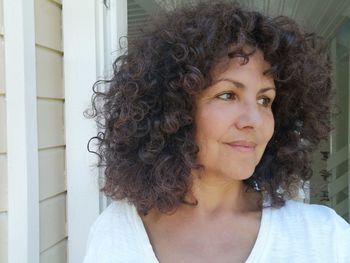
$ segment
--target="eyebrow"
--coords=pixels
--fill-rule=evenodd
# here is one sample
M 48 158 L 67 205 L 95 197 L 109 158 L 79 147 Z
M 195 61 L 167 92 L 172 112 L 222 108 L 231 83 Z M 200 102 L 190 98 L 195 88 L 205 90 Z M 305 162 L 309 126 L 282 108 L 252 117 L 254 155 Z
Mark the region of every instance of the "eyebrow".
M 215 83 L 212 84 L 215 84 L 222 81 L 227 81 L 233 84 L 238 88 L 240 89 L 244 89 L 247 87 L 242 83 L 241 82 L 226 78 L 222 78 L 224 79 L 219 79 L 213 82 Z M 263 93 L 269 90 L 275 90 L 276 92 L 276 88 L 274 87 L 268 87 L 260 89 L 258 93 Z

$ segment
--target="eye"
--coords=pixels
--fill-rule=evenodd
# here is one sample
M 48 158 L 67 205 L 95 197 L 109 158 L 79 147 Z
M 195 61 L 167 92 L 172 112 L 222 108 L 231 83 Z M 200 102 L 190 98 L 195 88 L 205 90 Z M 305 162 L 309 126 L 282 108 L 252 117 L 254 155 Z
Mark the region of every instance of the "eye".
M 235 100 L 237 97 L 235 93 L 231 92 L 225 92 L 223 93 L 222 93 L 216 96 L 218 98 L 224 100 Z
M 263 97 L 259 99 L 258 98 L 258 103 L 263 106 L 266 107 L 267 107 L 271 106 L 272 102 L 272 99 L 271 99 L 267 97 Z

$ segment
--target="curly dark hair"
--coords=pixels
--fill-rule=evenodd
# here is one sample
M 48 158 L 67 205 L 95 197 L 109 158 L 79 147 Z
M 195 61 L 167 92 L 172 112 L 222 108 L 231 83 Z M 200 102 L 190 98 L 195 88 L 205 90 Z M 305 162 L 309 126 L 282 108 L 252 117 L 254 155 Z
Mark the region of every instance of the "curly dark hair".
M 112 199 L 120 199 L 127 198 L 141 212 L 145 214 L 154 207 L 163 212 L 169 212 L 185 201 L 185 197 L 192 185 L 191 170 L 200 168 L 196 158 L 199 149 L 194 140 L 194 114 L 195 110 L 194 97 L 211 84 L 210 70 L 224 58 L 242 56 L 246 64 L 251 54 L 244 51 L 244 47 L 248 46 L 262 51 L 264 58 L 271 66 L 267 73 L 274 77 L 277 95 L 272 107 L 275 123 L 274 134 L 252 176 L 244 181 L 248 189 L 255 191 L 262 191 L 270 198 L 271 206 L 279 207 L 284 205 L 285 200 L 293 197 L 301 182 L 308 181 L 312 174 L 311 163 L 311 154 L 321 140 L 327 138 L 331 128 L 330 123 L 332 88 L 330 63 L 326 45 L 314 34 L 306 33 L 290 18 L 283 16 L 272 18 L 258 12 L 245 10 L 235 3 L 217 2 L 213 4 L 203 3 L 174 10 L 161 15 L 153 20 L 153 27 L 128 43 L 128 51 L 114 61 L 114 73 L 112 79 L 95 83 L 90 117 L 95 118 L 102 131 L 97 136 L 97 153 L 100 157 L 99 165 L 105 168 L 101 183 L 101 190 Z M 102 85 L 105 90 L 98 90 Z

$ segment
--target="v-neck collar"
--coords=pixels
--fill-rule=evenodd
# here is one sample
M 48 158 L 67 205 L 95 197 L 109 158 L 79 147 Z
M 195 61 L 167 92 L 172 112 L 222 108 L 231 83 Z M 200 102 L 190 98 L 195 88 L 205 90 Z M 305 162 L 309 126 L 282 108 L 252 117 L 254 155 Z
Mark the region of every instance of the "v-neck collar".
M 264 248 L 267 243 L 267 240 L 269 236 L 270 229 L 271 211 L 271 207 L 266 207 L 262 209 L 262 213 L 260 225 L 256 241 L 251 252 L 250 253 L 245 263 L 253 263 L 259 262 L 263 252 L 264 252 Z M 133 204 L 130 216 L 131 219 L 135 228 L 137 238 L 139 242 L 140 247 L 142 248 L 146 258 L 144 262 L 151 263 L 159 263 L 152 246 L 144 225 L 142 220 Z
M 271 207 L 266 207 L 262 209 L 262 214 L 258 235 L 252 250 L 249 255 L 245 263 L 254 263 L 259 262 L 265 249 L 266 244 L 268 243 L 267 240 L 269 236 L 270 229 L 271 223 L 270 225 L 271 219 L 271 211 L 272 213 Z
M 132 221 L 135 228 L 137 238 L 139 242 L 139 244 L 143 251 L 144 252 L 145 258 L 143 262 L 148 263 L 159 263 L 152 246 L 149 238 L 142 220 L 136 209 L 136 208 L 133 204 L 131 214 Z

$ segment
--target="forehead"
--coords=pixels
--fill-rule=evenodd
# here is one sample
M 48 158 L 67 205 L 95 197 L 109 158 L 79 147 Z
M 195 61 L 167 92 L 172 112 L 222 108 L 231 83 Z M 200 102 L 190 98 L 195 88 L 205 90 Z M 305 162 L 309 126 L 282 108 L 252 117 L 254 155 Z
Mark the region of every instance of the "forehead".
M 219 78 L 223 77 L 227 75 L 241 76 L 242 74 L 247 75 L 251 75 L 258 76 L 268 79 L 272 79 L 271 75 L 265 74 L 271 67 L 271 66 L 264 58 L 263 54 L 261 50 L 257 49 L 253 54 L 249 56 L 247 62 L 243 57 L 225 58 L 220 62 L 216 65 L 215 65 L 211 71 L 211 76 L 214 81 Z

